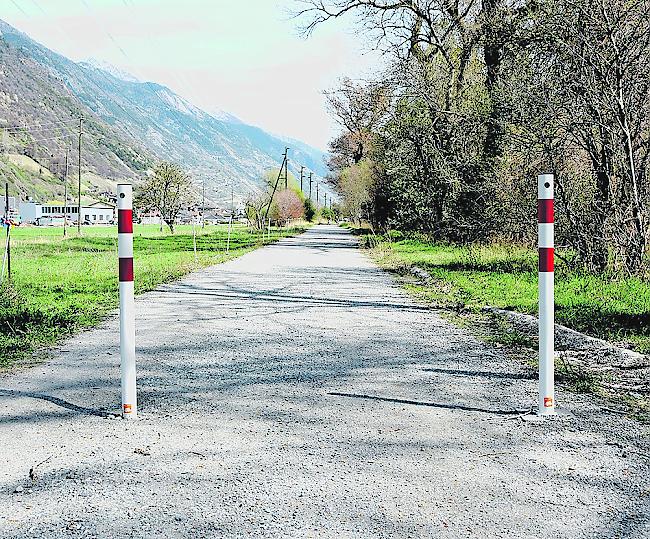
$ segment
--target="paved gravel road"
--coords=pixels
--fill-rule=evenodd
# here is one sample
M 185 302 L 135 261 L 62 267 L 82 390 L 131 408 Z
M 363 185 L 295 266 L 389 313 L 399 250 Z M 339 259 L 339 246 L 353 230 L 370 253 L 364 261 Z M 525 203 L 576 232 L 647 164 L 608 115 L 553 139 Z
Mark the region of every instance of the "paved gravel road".
M 223 537 L 369 538 L 374 537 L 506 538 L 650 537 L 650 446 L 647 428 L 605 410 L 593 399 L 559 391 L 558 401 L 576 416 L 567 422 L 524 423 L 511 413 L 528 408 L 535 399 L 535 383 L 522 368 L 414 301 L 359 251 L 352 236 L 340 228 L 319 226 L 304 234 L 197 273 L 137 299 L 140 420 L 132 423 L 104 417 L 119 409 L 119 357 L 116 319 L 66 342 L 50 362 L 0 379 L 0 537 L 186 538 Z

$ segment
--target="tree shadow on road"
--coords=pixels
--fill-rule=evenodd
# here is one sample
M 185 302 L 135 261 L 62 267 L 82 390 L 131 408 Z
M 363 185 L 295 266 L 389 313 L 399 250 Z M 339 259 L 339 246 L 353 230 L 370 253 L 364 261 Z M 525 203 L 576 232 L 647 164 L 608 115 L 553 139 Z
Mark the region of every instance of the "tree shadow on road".
M 107 417 L 109 414 L 105 411 L 84 407 L 67 401 L 57 397 L 45 394 L 33 392 L 2 389 L 0 387 L 0 397 L 19 398 L 30 398 L 37 399 L 49 402 L 58 406 L 75 412 L 102 417 Z
M 446 374 L 454 376 L 461 376 L 474 378 L 477 377 L 481 377 L 491 379 L 531 380 L 535 379 L 534 374 L 530 372 L 514 373 L 507 372 L 485 371 L 460 370 L 454 369 L 430 368 L 426 368 L 422 371 L 440 374 Z
M 449 404 L 417 401 L 405 399 L 401 399 L 371 395 L 334 392 L 329 392 L 328 395 L 341 397 L 363 399 L 410 405 L 422 406 L 446 409 L 451 410 L 457 410 L 490 414 L 499 415 L 518 415 L 526 412 L 529 410 L 493 410 L 458 404 Z

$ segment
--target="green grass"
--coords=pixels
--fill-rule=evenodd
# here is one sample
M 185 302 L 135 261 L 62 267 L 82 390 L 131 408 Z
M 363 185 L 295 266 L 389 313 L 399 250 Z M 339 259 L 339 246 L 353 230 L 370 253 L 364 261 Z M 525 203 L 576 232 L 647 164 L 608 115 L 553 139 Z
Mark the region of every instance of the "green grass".
M 479 309 L 485 306 L 492 306 L 530 314 L 537 314 L 538 290 L 537 256 L 535 250 L 519 247 L 496 245 L 472 248 L 433 244 L 423 239 L 400 239 L 392 242 L 389 238 L 365 239 L 384 267 L 404 272 L 415 266 L 425 269 L 434 279 L 433 285 L 424 287 L 427 297 L 443 307 Z M 556 261 L 555 286 L 556 321 L 573 329 L 613 341 L 625 341 L 642 353 L 650 353 L 650 282 L 635 277 L 619 278 L 586 274 L 569 271 L 561 261 Z
M 376 236 L 361 228 L 349 227 L 353 232 L 361 236 L 361 243 L 369 249 L 372 256 L 386 269 L 406 276 L 414 266 L 426 270 L 432 278 L 426 281 L 407 279 L 403 282 L 410 292 L 428 300 L 441 309 L 442 316 L 469 330 L 479 338 L 503 347 L 506 356 L 521 362 L 533 369 L 537 367 L 535 336 L 522 333 L 506 318 L 482 310 L 486 305 L 536 315 L 538 302 L 537 250 L 509 245 L 498 245 L 463 247 L 435 244 L 420 236 L 394 232 L 387 236 Z M 571 271 L 563 261 L 556 259 L 555 284 L 556 321 L 576 330 L 618 343 L 622 342 L 640 352 L 650 355 L 650 282 L 639 278 L 607 275 L 594 275 Z M 596 394 L 624 408 L 629 415 L 645 422 L 650 421 L 650 402 L 643 391 L 631 390 L 646 383 L 641 375 L 635 378 L 633 374 L 599 369 L 597 365 L 589 365 L 568 353 L 561 353 L 556 363 L 556 379 L 569 390 Z
M 28 356 L 41 346 L 51 344 L 78 329 L 93 326 L 118 305 L 117 268 L 117 227 L 84 227 L 82 237 L 77 236 L 76 229 L 70 229 L 66 239 L 62 239 L 62 227 L 24 228 L 18 227 L 12 230 L 12 280 L 10 286 L 3 286 L 0 298 L 0 367 L 7 367 Z M 233 228 L 229 253 L 226 254 L 227 226 L 209 226 L 204 229 L 197 228 L 197 253 L 195 258 L 191 226 L 180 226 L 174 236 L 166 232 L 160 233 L 157 225 L 134 225 L 134 261 L 136 294 L 151 290 L 161 283 L 170 282 L 195 269 L 222 262 L 280 238 L 297 232 L 302 229 L 272 229 L 270 240 L 239 225 Z

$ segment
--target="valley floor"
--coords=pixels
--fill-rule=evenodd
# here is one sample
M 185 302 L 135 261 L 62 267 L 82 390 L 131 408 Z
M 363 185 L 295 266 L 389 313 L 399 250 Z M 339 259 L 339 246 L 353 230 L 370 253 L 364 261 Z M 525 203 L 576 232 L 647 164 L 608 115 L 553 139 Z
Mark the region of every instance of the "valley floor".
M 518 416 L 536 400 L 536 382 L 527 368 L 445 320 L 403 292 L 396 282 L 363 255 L 349 231 L 320 225 L 303 234 L 194 273 L 136 299 L 140 419 L 131 423 L 109 417 L 119 409 L 118 323 L 116 317 L 62 345 L 51 362 L 0 379 L 0 536 L 9 538 L 296 537 L 540 538 L 622 537 L 640 539 L 650 536 L 650 441 L 647 426 L 608 411 L 594 398 L 558 390 L 557 400 L 570 417 L 559 421 L 525 422 Z
M 75 227 L 69 227 L 65 238 L 62 227 L 35 227 L 23 226 L 12 228 L 11 265 L 12 270 L 10 287 L 0 286 L 0 369 L 27 362 L 46 345 L 50 345 L 80 329 L 95 326 L 118 304 L 117 270 L 117 226 L 84 226 L 80 237 Z M 292 234 L 300 233 L 304 228 L 272 228 L 270 235 L 254 231 L 243 225 L 235 224 L 229 234 L 228 225 L 209 225 L 205 226 L 177 225 L 173 235 L 166 226 L 161 232 L 158 225 L 134 225 L 135 293 L 147 292 L 161 284 L 175 280 L 192 271 L 228 260 Z

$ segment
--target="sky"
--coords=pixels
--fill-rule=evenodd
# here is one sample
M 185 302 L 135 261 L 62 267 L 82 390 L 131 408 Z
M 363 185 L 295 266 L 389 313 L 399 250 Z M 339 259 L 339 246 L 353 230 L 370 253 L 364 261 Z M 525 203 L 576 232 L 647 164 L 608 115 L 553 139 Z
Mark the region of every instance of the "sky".
M 333 21 L 321 26 L 307 39 L 300 34 L 299 22 L 291 17 L 299 5 L 296 0 L 0 0 L 0 18 L 49 48 L 76 61 L 92 58 L 107 62 L 132 74 L 139 79 L 163 83 L 205 111 L 223 110 L 275 134 L 296 138 L 321 149 L 326 149 L 328 141 L 336 134 L 338 127 L 328 113 L 322 91 L 334 88 L 341 77 L 368 78 L 381 62 L 380 58 L 356 32 L 353 19 Z

